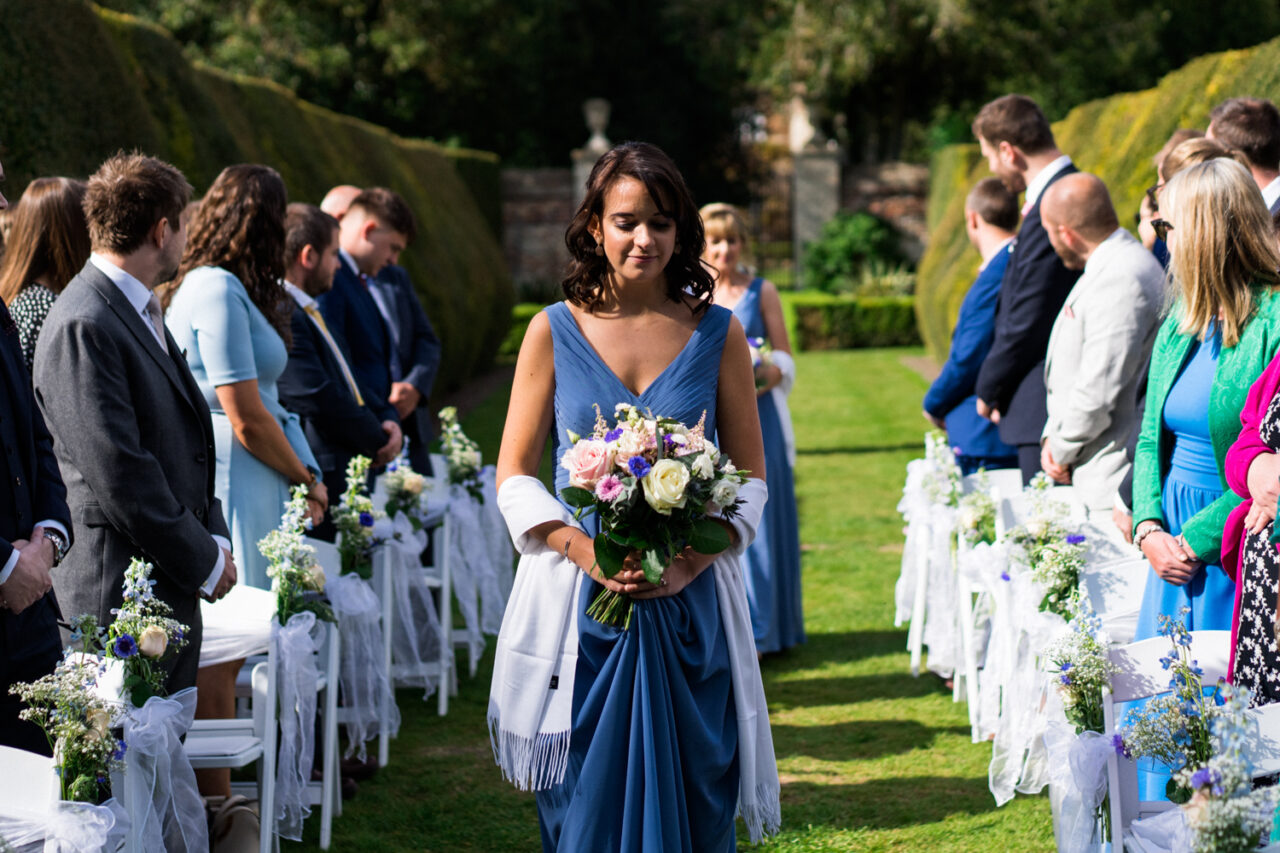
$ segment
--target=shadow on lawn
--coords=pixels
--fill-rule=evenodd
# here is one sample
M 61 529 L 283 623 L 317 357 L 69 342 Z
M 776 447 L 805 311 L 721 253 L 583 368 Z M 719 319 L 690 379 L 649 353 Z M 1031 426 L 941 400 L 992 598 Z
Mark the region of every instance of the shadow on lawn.
M 952 726 L 932 727 L 913 720 L 852 720 L 827 725 L 801 726 L 773 724 L 772 729 L 776 754 L 780 759 L 801 756 L 832 762 L 874 759 L 931 747 L 939 735 L 970 735 L 969 726 Z
M 935 695 L 950 695 L 950 691 L 941 680 L 927 673 L 915 678 L 904 672 L 842 677 L 785 680 L 765 678 L 765 690 L 772 712 L 795 708 L 853 704 L 864 701 L 914 699 Z
M 767 677 L 770 672 L 814 667 L 827 663 L 844 663 L 901 653 L 905 654 L 907 635 L 907 627 L 894 630 L 866 631 L 834 633 L 809 633 L 804 644 L 783 652 L 766 656 L 762 667 Z
M 850 785 L 828 785 L 805 782 L 784 783 L 782 793 L 783 826 L 823 825 L 841 829 L 889 829 L 907 826 L 936 823 L 957 814 L 972 815 L 993 812 L 997 809 L 986 779 L 926 776 L 877 779 Z

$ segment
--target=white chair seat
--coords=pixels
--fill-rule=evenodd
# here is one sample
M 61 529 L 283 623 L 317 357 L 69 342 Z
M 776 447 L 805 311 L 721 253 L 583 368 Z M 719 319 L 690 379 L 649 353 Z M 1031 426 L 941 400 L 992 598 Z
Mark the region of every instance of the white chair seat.
M 188 756 L 194 769 L 230 768 L 240 768 L 258 760 L 263 754 L 262 740 L 254 736 L 213 734 L 197 736 L 193 733 L 188 735 L 185 745 Z

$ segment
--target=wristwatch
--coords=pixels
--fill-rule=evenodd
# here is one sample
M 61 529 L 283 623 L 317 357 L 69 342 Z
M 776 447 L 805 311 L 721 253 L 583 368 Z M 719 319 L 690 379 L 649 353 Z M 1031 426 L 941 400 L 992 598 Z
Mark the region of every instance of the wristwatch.
M 54 551 L 53 566 L 57 566 L 61 563 L 65 556 L 69 547 L 66 537 L 62 533 L 56 529 L 50 528 L 43 528 L 43 532 L 44 538 L 52 544 Z

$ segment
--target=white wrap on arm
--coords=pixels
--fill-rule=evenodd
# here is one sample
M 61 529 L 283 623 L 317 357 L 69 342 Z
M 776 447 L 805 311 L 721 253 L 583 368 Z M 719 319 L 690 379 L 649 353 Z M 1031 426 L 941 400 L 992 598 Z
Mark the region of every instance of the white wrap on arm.
M 770 391 L 778 416 L 786 450 L 788 462 L 794 469 L 796 462 L 796 449 L 794 433 L 787 399 L 793 388 L 796 376 L 795 362 L 790 354 L 779 350 L 772 353 L 771 357 L 774 365 L 780 369 L 782 376 L 781 383 Z

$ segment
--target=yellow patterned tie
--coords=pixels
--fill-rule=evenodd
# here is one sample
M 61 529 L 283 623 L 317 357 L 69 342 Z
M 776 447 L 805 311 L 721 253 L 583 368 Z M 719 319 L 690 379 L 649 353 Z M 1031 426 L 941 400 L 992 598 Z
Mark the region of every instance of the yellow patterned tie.
M 350 371 L 346 361 L 327 327 L 321 314 L 314 304 L 310 304 L 303 309 L 318 326 L 341 367 L 344 376 L 359 406 L 365 405 L 353 376 Z

